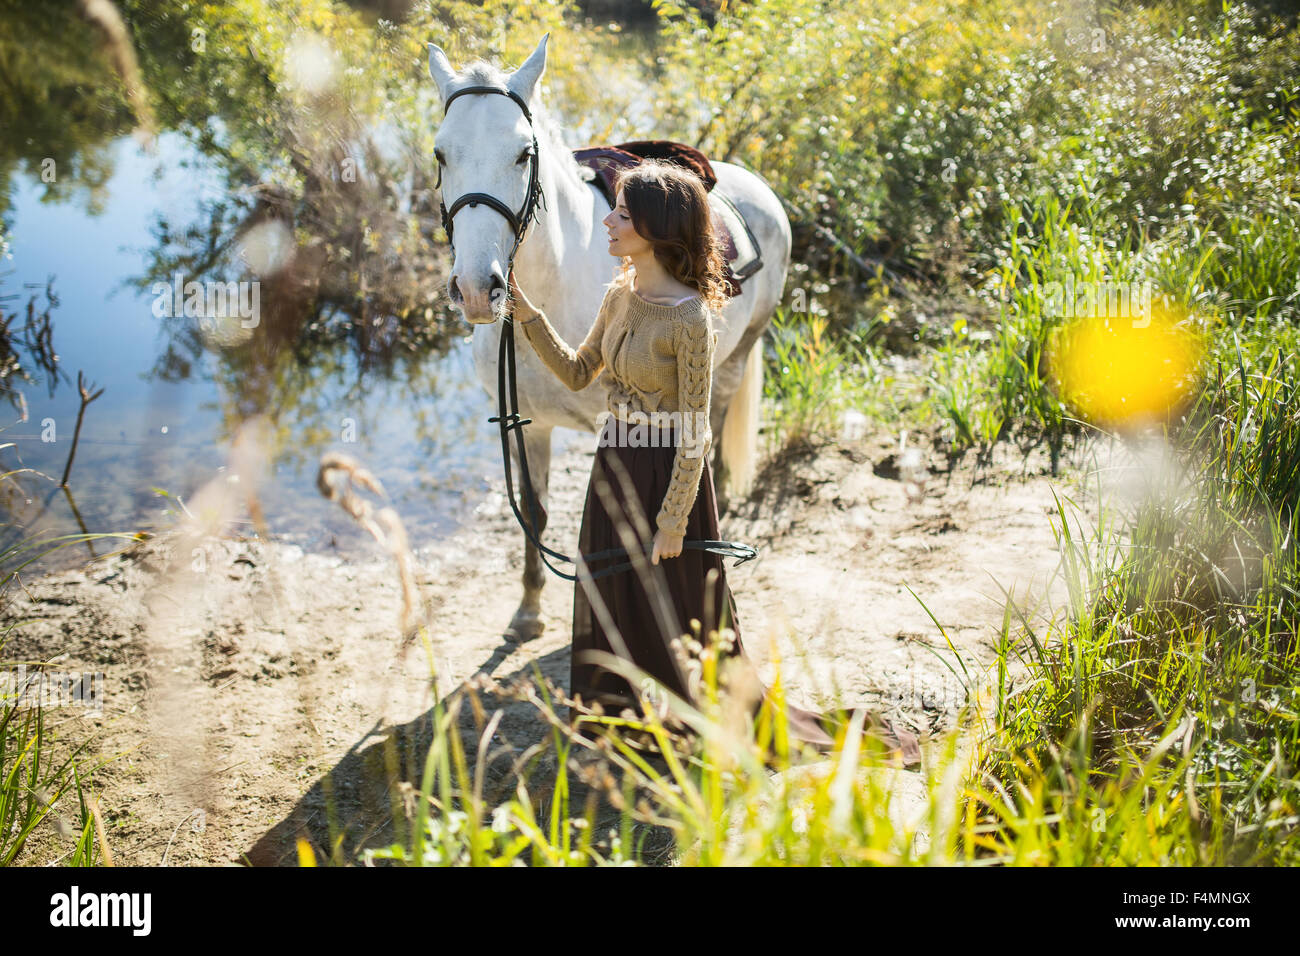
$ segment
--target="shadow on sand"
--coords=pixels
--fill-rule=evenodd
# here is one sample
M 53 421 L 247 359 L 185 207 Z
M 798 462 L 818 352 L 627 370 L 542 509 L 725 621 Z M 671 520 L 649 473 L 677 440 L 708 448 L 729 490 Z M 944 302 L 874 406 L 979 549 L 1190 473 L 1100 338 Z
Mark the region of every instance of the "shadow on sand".
M 304 794 L 292 811 L 239 857 L 238 862 L 254 866 L 297 865 L 299 837 L 308 841 L 318 861 L 360 862 L 362 851 L 409 843 L 409 802 L 417 796 L 426 756 L 433 743 L 434 707 L 413 720 L 384 730 L 378 726 L 355 743 L 338 763 Z M 473 692 L 482 708 L 477 708 L 462 686 L 442 697 L 444 710 L 459 696 L 464 696 L 453 731 L 459 735 L 471 780 L 478 765 L 480 740 L 487 723 L 497 709 L 503 712 L 494 736 L 485 750 L 482 793 L 489 809 L 514 797 L 521 775 L 538 821 L 548 821 L 555 788 L 558 763 L 552 728 L 535 703 L 481 690 Z M 569 772 L 569 817 L 580 817 L 592 812 L 596 848 L 607 846 L 611 828 L 618 829 L 622 816 L 599 788 L 588 787 L 573 772 Z M 670 829 L 633 822 L 641 860 L 651 864 L 667 864 L 674 848 Z M 568 673 L 569 648 L 562 648 L 497 681 L 504 688 L 533 676 L 535 667 L 555 684 L 555 675 Z M 518 647 L 504 641 L 476 671 L 490 676 Z M 661 758 L 649 762 L 662 772 L 666 769 Z M 531 752 L 517 770 L 519 756 Z M 405 782 L 414 783 L 417 792 L 413 795 Z

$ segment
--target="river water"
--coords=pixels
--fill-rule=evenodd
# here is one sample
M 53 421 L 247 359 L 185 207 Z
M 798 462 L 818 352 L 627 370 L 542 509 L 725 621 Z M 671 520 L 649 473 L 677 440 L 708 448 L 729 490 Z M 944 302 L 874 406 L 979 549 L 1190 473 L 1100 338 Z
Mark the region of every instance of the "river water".
M 200 487 L 227 472 L 233 435 L 240 422 L 257 413 L 273 425 L 269 470 L 257 496 L 273 536 L 311 550 L 334 549 L 346 554 L 375 553 L 375 545 L 315 487 L 320 455 L 337 450 L 355 457 L 379 478 L 403 521 L 414 548 L 434 544 L 470 517 L 502 470 L 499 432 L 488 420 L 496 409 L 473 373 L 468 331 L 446 304 L 446 251 L 424 243 L 429 276 L 418 289 L 436 303 L 427 313 L 438 332 L 407 344 L 402 330 L 376 337 L 389 360 L 375 361 L 356 330 L 370 321 L 385 329 L 375 280 L 327 266 L 345 289 L 321 292 L 308 324 L 271 323 L 259 333 L 281 336 L 274 359 L 239 357 L 203 335 L 195 318 L 165 315 L 174 273 L 163 262 L 186 264 L 193 275 L 206 274 L 194 264 L 251 222 L 247 195 L 232 190 L 230 144 L 239 138 L 212 118 L 218 133 L 209 149 L 163 123 L 151 146 L 105 122 L 102 138 L 79 149 L 31 140 L 2 156 L 8 260 L 0 263 L 0 307 L 20 348 L 29 301 L 38 315 L 48 308 L 57 371 L 52 378 L 27 356 L 22 363 L 33 378 L 7 377 L 0 414 L 0 473 L 12 472 L 0 485 L 4 548 L 38 536 L 159 530 L 175 524 Z M 53 109 L 49 87 L 67 83 L 53 65 L 11 109 L 37 126 L 41 108 Z M 124 546 L 125 541 L 106 539 L 66 547 L 28 569 L 59 567 Z M 59 489 L 78 418 L 77 373 L 103 394 L 86 407 L 67 490 Z M 595 437 L 557 428 L 556 452 Z M 5 42 L 7 55 L 25 52 L 16 31 Z M 231 200 L 243 200 L 243 222 L 232 227 Z M 252 522 L 245 513 L 232 530 L 252 534 Z M 218 282 L 249 276 L 213 268 Z M 359 294 L 348 282 L 372 283 Z

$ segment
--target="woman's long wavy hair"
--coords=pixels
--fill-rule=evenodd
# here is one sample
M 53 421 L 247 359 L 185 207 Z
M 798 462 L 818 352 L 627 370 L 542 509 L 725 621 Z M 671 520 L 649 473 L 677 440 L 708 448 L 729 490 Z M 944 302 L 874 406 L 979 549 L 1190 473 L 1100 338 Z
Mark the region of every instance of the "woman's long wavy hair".
M 713 227 L 707 192 L 701 179 L 694 171 L 678 164 L 647 159 L 637 165 L 623 170 L 616 176 L 615 195 L 621 190 L 636 232 L 652 244 L 655 257 L 675 279 L 698 290 L 707 306 L 717 315 L 729 299 L 724 277 L 725 261 Z M 630 281 L 631 259 L 623 257 L 620 281 Z

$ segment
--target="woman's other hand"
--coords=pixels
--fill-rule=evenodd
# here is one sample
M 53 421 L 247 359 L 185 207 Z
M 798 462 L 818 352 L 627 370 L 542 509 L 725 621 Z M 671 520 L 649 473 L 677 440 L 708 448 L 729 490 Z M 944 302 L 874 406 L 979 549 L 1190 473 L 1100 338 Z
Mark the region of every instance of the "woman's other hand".
M 674 535 L 661 530 L 657 530 L 654 539 L 652 559 L 652 563 L 658 564 L 660 558 L 671 558 L 679 556 L 682 552 L 684 541 L 684 535 Z
M 519 287 L 512 266 L 508 276 L 508 292 L 510 300 L 515 304 L 515 319 L 521 321 L 526 320 L 540 313 L 527 298 Z

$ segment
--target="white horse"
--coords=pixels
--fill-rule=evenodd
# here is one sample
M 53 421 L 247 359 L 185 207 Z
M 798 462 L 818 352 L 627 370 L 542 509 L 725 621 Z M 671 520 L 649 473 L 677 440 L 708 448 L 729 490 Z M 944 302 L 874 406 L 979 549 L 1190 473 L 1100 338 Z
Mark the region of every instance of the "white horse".
M 602 220 L 610 210 L 600 191 L 586 179 L 540 100 L 537 85 L 545 69 L 547 34 L 521 67 L 510 74 L 480 61 L 457 73 L 439 46 L 429 43 L 429 69 L 443 102 L 458 89 L 476 84 L 512 89 L 529 105 L 533 126 L 510 96 L 466 94 L 451 104 L 435 136 L 435 156 L 441 167 L 441 193 L 448 209 L 458 196 L 471 192 L 487 193 L 518 213 L 524 205 L 530 174 L 528 154 L 535 132 L 538 145 L 539 181 L 545 199 L 519 247 L 513 267 L 520 287 L 573 347 L 584 339 L 596 317 L 606 285 L 618 271 L 619 261 L 609 255 Z M 718 334 L 710 423 L 717 440 L 713 468 L 721 508 L 728 494 L 747 495 L 753 478 L 762 390 L 762 336 L 783 293 L 791 248 L 791 227 L 777 195 L 756 175 L 731 163 L 713 162 L 717 190 L 731 199 L 748 223 L 763 252 L 764 267 L 745 280 L 742 294 L 731 299 L 714 325 Z M 515 236 L 505 217 L 484 203 L 460 208 L 454 216 L 454 256 L 449 283 L 450 299 L 474 327 L 472 348 L 477 373 L 495 408 L 501 319 L 507 310 L 507 267 Z M 547 502 L 553 428 L 560 426 L 594 432 L 610 385 L 607 369 L 585 389 L 573 393 L 549 371 L 519 333 L 516 337 L 519 413 L 532 422 L 523 428 L 532 484 L 544 512 Z M 506 634 L 517 641 L 531 640 L 541 633 L 540 598 L 546 575 L 538 550 L 525 539 L 524 595 Z M 518 469 L 513 438 L 509 450 Z M 542 539 L 545 513 L 536 534 Z

